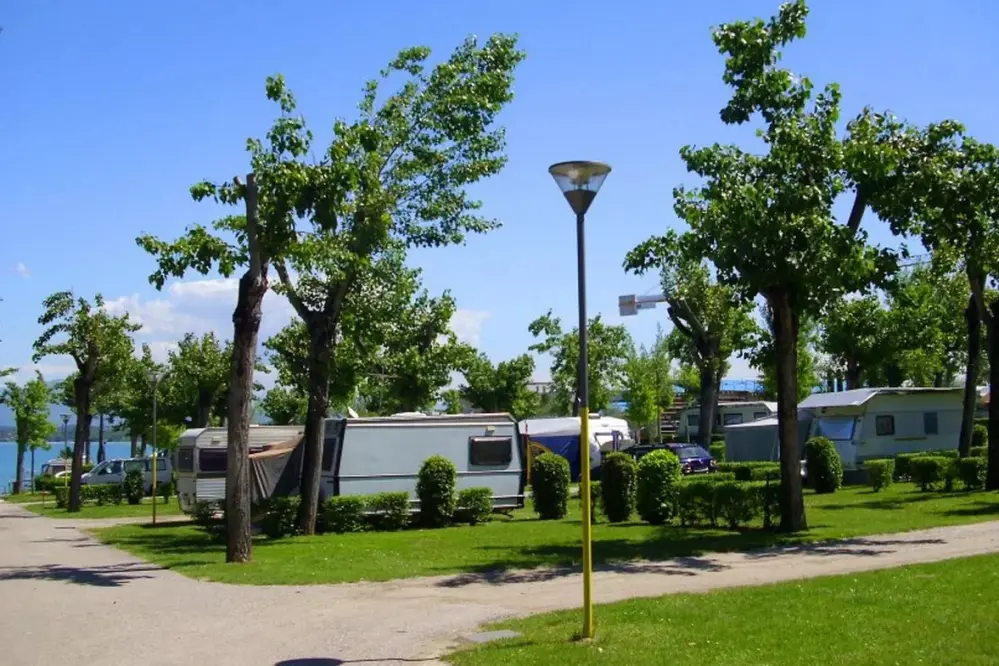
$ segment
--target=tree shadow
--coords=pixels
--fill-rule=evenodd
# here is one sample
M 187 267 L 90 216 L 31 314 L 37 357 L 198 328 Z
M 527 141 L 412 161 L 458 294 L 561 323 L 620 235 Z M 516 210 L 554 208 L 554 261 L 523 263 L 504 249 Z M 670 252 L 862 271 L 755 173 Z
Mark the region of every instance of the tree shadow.
M 940 499 L 942 497 L 959 496 L 964 493 L 923 492 L 915 491 L 913 493 L 900 497 L 894 497 L 878 499 L 873 499 L 866 501 L 846 504 L 826 505 L 819 507 L 822 511 L 854 510 L 858 508 L 878 510 L 892 510 L 902 508 L 907 505 Z M 879 494 L 871 492 L 866 494 L 876 498 Z
M 978 516 L 999 515 L 999 501 L 993 502 L 977 501 L 972 506 L 952 509 L 944 512 L 944 515 L 953 516 Z
M 26 519 L 39 518 L 38 514 L 28 513 L 5 513 L 0 515 L 0 520 L 17 519 Z
M 381 658 L 349 659 L 345 660 L 334 658 L 302 658 L 283 660 L 275 663 L 275 666 L 336 666 L 354 664 L 373 664 L 396 663 L 425 663 L 437 661 L 437 658 L 413 658 L 391 657 L 384 657 Z
M 99 587 L 119 587 L 134 580 L 152 577 L 143 573 L 161 569 L 146 563 L 128 563 L 90 567 L 74 567 L 58 565 L 47 565 L 0 568 L 0 581 L 19 580 L 47 580 Z
M 763 550 L 753 550 L 745 552 L 748 559 L 761 559 L 793 555 L 852 555 L 862 557 L 878 556 L 893 552 L 892 547 L 899 546 L 941 544 L 946 542 L 942 539 L 872 539 L 860 537 L 854 538 L 808 543 L 782 545 Z

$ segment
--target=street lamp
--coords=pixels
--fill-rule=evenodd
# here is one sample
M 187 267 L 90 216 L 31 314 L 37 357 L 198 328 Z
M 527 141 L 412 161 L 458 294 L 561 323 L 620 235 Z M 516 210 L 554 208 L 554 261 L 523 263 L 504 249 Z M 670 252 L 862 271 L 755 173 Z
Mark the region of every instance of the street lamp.
M 70 415 L 65 413 L 60 416 L 64 427 L 64 450 L 68 449 L 68 423 L 70 419 Z M 73 462 L 72 458 L 75 458 L 75 451 L 73 457 L 72 455 L 70 466 L 68 470 L 69 474 L 63 474 L 65 488 L 68 484 L 69 477 L 72 473 L 72 466 Z
M 157 403 L 158 385 L 165 373 L 162 371 L 154 370 L 149 373 L 149 378 L 153 385 L 152 404 L 152 442 L 151 471 L 152 476 L 151 480 L 152 484 L 152 524 L 156 525 L 157 503 Z
M 549 170 L 576 216 L 577 248 L 577 272 L 579 331 L 579 361 L 577 387 L 578 414 L 580 421 L 580 447 L 582 527 L 583 593 L 584 618 L 582 636 L 588 639 L 594 636 L 594 625 L 592 595 L 592 564 L 589 427 L 588 390 L 588 346 L 586 300 L 584 216 L 611 169 L 609 165 L 597 162 L 583 161 L 569 161 L 552 165 Z

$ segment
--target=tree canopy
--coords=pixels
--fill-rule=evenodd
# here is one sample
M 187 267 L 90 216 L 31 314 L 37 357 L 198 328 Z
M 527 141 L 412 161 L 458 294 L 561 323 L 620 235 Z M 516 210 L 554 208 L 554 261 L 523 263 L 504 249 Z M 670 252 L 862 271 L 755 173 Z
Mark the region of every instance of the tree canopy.
M 48 448 L 48 440 L 56 431 L 56 426 L 50 422 L 49 406 L 52 399 L 52 393 L 41 373 L 36 371 L 36 376 L 21 385 L 11 381 L 6 382 L 0 394 L 0 403 L 8 406 L 14 414 L 15 421 L 17 450 L 16 455 L 16 476 L 13 490 L 15 494 L 21 492 L 24 483 L 23 472 L 25 451 Z
M 520 419 L 534 416 L 540 408 L 540 396 L 529 389 L 528 385 L 534 372 L 535 366 L 534 360 L 529 354 L 525 354 L 494 365 L 485 354 L 477 354 L 466 362 L 466 368 L 462 370 L 466 383 L 459 388 L 459 396 L 473 408 L 492 413 L 501 412 L 509 413 Z

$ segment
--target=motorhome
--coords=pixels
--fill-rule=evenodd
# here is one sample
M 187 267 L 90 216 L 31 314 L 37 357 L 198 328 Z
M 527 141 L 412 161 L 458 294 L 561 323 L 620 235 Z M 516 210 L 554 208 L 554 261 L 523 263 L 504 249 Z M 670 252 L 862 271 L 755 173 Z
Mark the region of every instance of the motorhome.
M 737 402 L 719 402 L 715 411 L 713 432 L 723 434 L 726 427 L 755 421 L 775 415 L 777 411 L 777 406 L 776 402 L 758 401 L 741 401 Z M 700 410 L 699 406 L 694 406 L 681 411 L 677 432 L 678 441 L 698 441 L 699 427 Z
M 855 469 L 866 459 L 890 457 L 903 453 L 957 448 L 961 425 L 963 389 L 959 387 L 939 388 L 902 387 L 898 388 L 864 388 L 832 393 L 813 394 L 800 403 L 799 408 L 810 411 L 813 417 L 809 436 L 823 436 L 833 441 L 846 469 Z
M 522 507 L 524 500 L 524 449 L 518 436 L 516 420 L 507 414 L 424 415 L 418 412 L 391 416 L 358 418 L 332 418 L 327 420 L 321 462 L 321 500 L 336 495 L 367 495 L 385 492 L 407 491 L 416 510 L 416 485 L 421 464 L 432 455 L 440 455 L 452 461 L 457 469 L 459 490 L 474 487 L 488 487 L 492 490 L 495 509 L 506 510 Z M 251 491 L 254 500 L 299 492 L 303 456 L 303 432 L 301 427 L 260 426 L 251 430 L 250 457 Z M 178 490 L 182 511 L 192 512 L 199 501 L 216 501 L 224 498 L 226 462 L 223 429 L 204 429 L 217 432 L 188 431 L 182 436 L 178 453 Z M 205 442 L 213 439 L 219 441 L 214 446 Z M 204 465 L 208 453 L 208 470 Z
M 518 426 L 521 435 L 527 443 L 527 463 L 528 469 L 534 456 L 549 452 L 563 456 L 569 461 L 571 480 L 578 481 L 580 477 L 580 417 L 554 417 L 546 418 L 527 419 L 520 422 Z M 599 467 L 602 459 L 601 446 L 593 429 L 589 431 L 590 465 L 591 470 Z
M 47 461 L 41 465 L 39 476 L 55 476 L 62 472 L 67 472 L 71 470 L 72 464 L 72 459 L 62 458 L 55 458 Z

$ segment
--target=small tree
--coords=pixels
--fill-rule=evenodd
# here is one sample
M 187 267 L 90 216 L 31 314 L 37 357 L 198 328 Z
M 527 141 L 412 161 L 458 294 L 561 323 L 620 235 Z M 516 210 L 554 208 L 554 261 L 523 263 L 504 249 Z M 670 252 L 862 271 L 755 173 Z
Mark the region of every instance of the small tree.
M 49 421 L 49 405 L 52 398 L 50 390 L 41 374 L 36 371 L 36 376 L 21 386 L 14 382 L 7 382 L 0 394 L 0 403 L 9 406 L 15 418 L 16 440 L 16 474 L 13 490 L 14 495 L 22 492 L 24 481 L 23 477 L 24 459 L 26 451 L 46 447 L 48 439 L 56 432 L 56 426 Z

